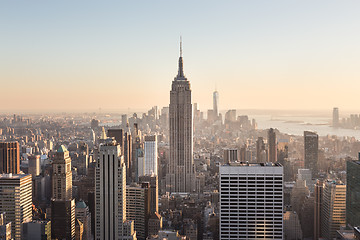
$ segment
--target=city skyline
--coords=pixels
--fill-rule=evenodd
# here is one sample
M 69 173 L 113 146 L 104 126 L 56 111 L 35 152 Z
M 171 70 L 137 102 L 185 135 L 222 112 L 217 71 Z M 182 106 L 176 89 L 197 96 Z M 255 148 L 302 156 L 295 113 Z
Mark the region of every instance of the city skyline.
M 119 2 L 104 4 L 78 2 L 74 3 L 66 2 L 29 3 L 23 0 L 22 4 L 5 1 L 0 4 L 0 20 L 8 24 L 2 25 L 1 66 L 2 89 L 6 89 L 0 98 L 8 104 L 0 108 L 0 112 L 28 110 L 33 112 L 60 111 L 86 111 L 128 109 L 146 109 L 154 105 L 166 106 L 169 100 L 167 92 L 171 84 L 170 79 L 177 67 L 172 60 L 178 57 L 178 38 L 183 35 L 187 73 L 192 78 L 193 102 L 197 102 L 202 110 L 212 108 L 212 93 L 216 87 L 220 95 L 220 109 L 279 109 L 306 110 L 331 109 L 336 106 L 345 111 L 359 109 L 354 99 L 360 86 L 358 65 L 360 49 L 357 45 L 360 35 L 356 33 L 360 20 L 356 10 L 359 3 L 354 1 L 343 3 L 332 1 L 289 3 L 284 1 L 273 3 L 262 1 L 245 3 L 232 1 L 226 4 L 211 1 L 194 3 L 186 1 L 180 5 L 163 1 L 138 4 Z M 176 17 L 186 13 L 186 18 Z M 104 85 L 103 90 L 99 90 L 99 85 Z

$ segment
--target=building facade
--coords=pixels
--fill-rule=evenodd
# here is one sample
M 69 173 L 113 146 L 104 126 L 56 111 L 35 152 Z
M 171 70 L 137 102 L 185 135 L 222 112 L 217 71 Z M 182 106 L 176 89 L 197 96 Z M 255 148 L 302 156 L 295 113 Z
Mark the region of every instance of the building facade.
M 183 61 L 181 47 L 180 45 L 180 53 L 178 73 L 172 83 L 172 87 L 170 93 L 169 116 L 170 132 L 170 160 L 166 179 L 167 191 L 172 192 L 191 192 L 195 191 L 195 175 L 193 159 L 193 126 L 192 107 L 190 83 L 185 76 L 183 70 Z
M 112 139 L 108 139 L 100 145 L 98 159 L 96 163 L 95 178 L 95 239 L 104 239 L 108 240 L 123 239 L 126 235 L 124 231 L 124 225 L 126 221 L 126 172 L 127 168 L 124 162 L 124 159 L 120 149 L 120 145 Z
M 32 220 L 32 179 L 30 174 L 8 174 L 0 174 L 0 212 L 5 212 L 6 221 L 11 223 L 11 233 L 12 237 L 16 240 L 20 240 L 22 236 L 22 223 L 28 222 Z
M 347 161 L 347 168 L 346 173 L 347 171 L 346 200 L 346 224 L 351 226 L 353 227 L 360 226 L 360 162 L 359 160 L 357 161 Z
M 0 142 L 0 173 L 8 173 L 19 174 L 20 172 L 20 158 L 19 143 L 17 142 Z
M 249 163 L 236 163 L 220 166 L 219 170 L 220 176 L 220 220 L 219 227 L 220 239 L 283 239 L 283 168 L 280 164 L 272 163 Z
M 328 180 L 324 182 L 323 191 L 323 201 L 322 210 L 321 225 L 322 237 L 329 240 L 336 238 L 337 234 L 337 230 L 341 230 L 339 229 L 347 223 L 345 218 L 346 212 L 346 185 L 335 181 Z
M 312 175 L 315 176 L 317 175 L 318 154 L 318 136 L 319 135 L 314 132 L 306 131 L 304 131 L 304 164 L 306 169 L 310 169 L 312 171 Z
M 51 216 L 51 234 L 53 239 L 75 239 L 75 199 L 72 198 L 72 180 L 71 159 L 69 155 L 69 152 L 64 145 L 61 145 L 55 154 L 52 166 L 53 167 L 52 182 Z
M 157 175 L 158 173 L 158 161 L 157 142 L 157 136 L 155 135 L 151 136 L 145 136 L 144 149 L 145 158 L 145 162 L 144 163 L 145 167 L 144 171 L 145 175 L 150 175 L 154 174 Z

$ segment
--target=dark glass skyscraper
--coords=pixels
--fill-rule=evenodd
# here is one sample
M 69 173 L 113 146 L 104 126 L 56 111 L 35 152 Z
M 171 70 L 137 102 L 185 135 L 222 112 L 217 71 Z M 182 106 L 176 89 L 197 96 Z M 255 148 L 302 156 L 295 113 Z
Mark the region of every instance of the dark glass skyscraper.
M 352 227 L 359 226 L 360 226 L 360 159 L 357 161 L 347 161 L 346 167 L 347 175 L 347 183 L 346 188 L 347 186 L 346 195 L 346 223 L 347 225 L 351 225 Z
M 305 131 L 304 132 L 304 164 L 306 169 L 310 169 L 312 172 L 312 176 L 316 176 L 317 174 L 318 153 L 318 136 L 315 132 Z

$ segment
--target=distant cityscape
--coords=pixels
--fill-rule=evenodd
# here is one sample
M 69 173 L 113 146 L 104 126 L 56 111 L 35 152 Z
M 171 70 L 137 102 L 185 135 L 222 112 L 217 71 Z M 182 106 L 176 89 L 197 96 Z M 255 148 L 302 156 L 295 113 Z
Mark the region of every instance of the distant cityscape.
M 277 128 L 259 129 L 257 121 L 246 115 L 238 115 L 235 109 L 227 110 L 223 116 L 219 109 L 220 92 L 216 90 L 212 94 L 213 108 L 204 113 L 192 99 L 191 85 L 185 74 L 181 42 L 177 73 L 171 84 L 169 105 L 161 108 L 155 106 L 143 114 L 114 114 L 120 119 L 119 124 L 100 121 L 108 117 L 108 113 L 7 115 L 0 118 L 0 239 L 138 239 L 142 240 L 169 239 L 209 240 L 226 239 L 329 239 L 360 239 L 360 140 L 350 136 L 320 135 L 314 131 L 304 130 L 302 136 L 280 132 Z M 339 108 L 333 108 L 332 128 L 360 129 L 360 116 L 355 114 L 347 118 L 339 118 Z

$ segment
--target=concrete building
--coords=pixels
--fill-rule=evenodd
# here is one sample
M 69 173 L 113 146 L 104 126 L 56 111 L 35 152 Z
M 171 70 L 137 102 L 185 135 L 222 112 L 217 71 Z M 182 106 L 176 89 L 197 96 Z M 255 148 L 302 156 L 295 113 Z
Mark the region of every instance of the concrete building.
M 28 156 L 28 173 L 31 174 L 33 179 L 37 176 L 40 175 L 41 171 L 40 164 L 40 155 L 32 155 Z
M 335 181 L 328 180 L 324 182 L 323 195 L 322 216 L 321 221 L 321 225 L 322 237 L 329 240 L 336 238 L 337 234 L 336 232 L 343 226 L 345 226 L 346 222 L 345 216 L 346 214 L 346 185 L 339 183 Z
M 172 192 L 195 192 L 195 172 L 193 158 L 193 128 L 192 107 L 190 83 L 185 76 L 183 70 L 183 60 L 182 56 L 181 43 L 180 44 L 180 53 L 178 73 L 172 83 L 172 87 L 170 93 L 169 116 L 170 130 L 169 134 L 170 138 L 170 159 L 168 171 L 166 178 L 167 191 Z
M 126 206 L 126 215 L 128 220 L 134 220 L 134 230 L 135 228 L 137 238 L 141 240 L 145 240 L 148 235 L 147 230 L 148 221 L 150 214 L 150 197 L 149 193 L 150 183 L 144 183 L 141 185 L 133 184 L 129 186 L 126 186 L 126 199 L 127 197 Z
M 149 237 L 153 235 L 158 235 L 159 232 L 162 228 L 162 216 L 156 212 L 153 212 L 148 221 L 148 235 Z
M 1 213 L 0 216 L 0 239 L 6 240 L 10 240 L 12 239 L 11 230 L 11 222 L 6 221 L 6 218 L 5 213 Z
M 324 185 L 322 181 L 321 180 L 317 180 L 314 190 L 314 235 L 314 239 L 316 240 L 320 238 L 321 236 L 321 225 L 322 213 L 323 185 Z
M 100 145 L 98 157 L 96 164 L 95 177 L 95 239 L 100 240 L 104 239 L 108 240 L 113 239 L 123 239 L 128 236 L 131 239 L 135 239 L 136 235 L 127 236 L 127 233 L 133 231 L 127 231 L 127 228 L 124 227 L 126 222 L 126 166 L 118 143 L 112 139 L 108 139 Z
M 25 240 L 41 239 L 42 240 L 51 240 L 51 221 L 44 221 L 34 220 L 30 222 L 28 222 L 23 224 L 23 234 L 22 239 Z
M 11 223 L 11 233 L 12 237 L 16 240 L 20 240 L 22 233 L 22 223 L 28 222 L 32 220 L 32 180 L 30 174 L 13 174 L 0 174 L 0 212 L 5 213 L 6 221 Z
M 150 183 L 150 193 L 149 191 L 150 197 L 150 214 L 157 212 L 158 214 L 159 210 L 158 208 L 159 202 L 159 197 L 158 180 L 158 176 L 156 175 L 144 175 L 146 176 L 141 176 L 139 179 L 140 184 L 147 182 Z
M 318 136 L 316 133 L 308 131 L 304 131 L 304 164 L 306 169 L 310 169 L 312 171 L 312 175 L 315 176 L 317 175 L 318 154 Z
M 296 240 L 303 239 L 302 231 L 300 221 L 297 213 L 293 211 L 286 211 L 284 214 L 284 235 L 285 239 L 290 240 Z
M 158 160 L 157 141 L 157 137 L 158 136 L 155 135 L 151 136 L 145 136 L 144 149 L 144 153 L 145 157 L 144 166 L 145 164 L 144 173 L 146 175 L 151 175 L 153 174 L 158 175 Z M 140 174 L 139 177 L 141 176 Z
M 347 161 L 346 166 L 347 177 L 346 194 L 346 224 L 351 226 L 353 227 L 360 226 L 360 159 L 357 161 Z
M 277 143 L 276 134 L 273 128 L 270 128 L 268 132 L 268 161 L 273 163 L 277 162 Z
M 85 203 L 84 201 L 80 201 L 76 203 L 75 210 L 75 217 L 82 222 L 83 226 L 83 238 L 84 240 L 88 240 L 93 239 L 91 232 L 91 215 L 88 207 Z
M 20 158 L 19 143 L 17 142 L 0 142 L 0 173 L 8 173 L 19 174 L 20 172 Z
M 259 239 L 263 238 L 276 239 L 283 239 L 283 168 L 280 164 L 272 163 L 236 163 L 219 166 L 220 180 L 220 223 L 219 225 L 220 239 Z
M 61 145 L 55 154 L 54 159 L 52 165 L 53 169 L 52 180 L 52 188 L 51 211 L 51 233 L 53 239 L 75 239 L 75 201 L 72 197 L 72 182 L 71 159 L 69 155 L 69 152 L 64 145 Z

